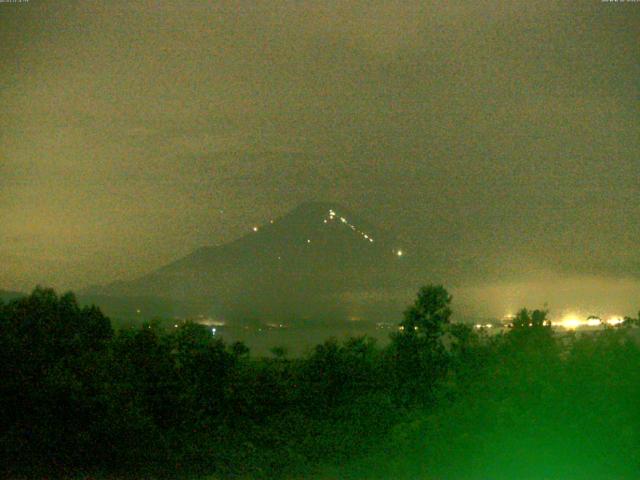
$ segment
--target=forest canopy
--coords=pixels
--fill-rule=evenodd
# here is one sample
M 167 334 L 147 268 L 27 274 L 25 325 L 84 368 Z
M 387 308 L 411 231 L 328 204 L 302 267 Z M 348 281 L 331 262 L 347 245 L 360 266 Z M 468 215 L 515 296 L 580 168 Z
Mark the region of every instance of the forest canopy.
M 240 342 L 229 344 L 201 324 L 186 322 L 168 330 L 155 323 L 114 331 L 109 320 L 97 307 L 81 307 L 72 293 L 59 295 L 50 289 L 37 288 L 28 296 L 0 304 L 0 463 L 3 477 L 118 475 L 125 477 L 218 478 L 444 478 L 457 479 L 568 478 L 636 478 L 640 463 L 640 351 L 635 319 L 588 334 L 560 334 L 552 329 L 545 310 L 520 310 L 509 331 L 494 336 L 451 320 L 452 298 L 443 286 L 423 286 L 386 346 L 364 336 L 339 341 L 331 337 L 304 356 L 290 357 L 285 348 L 274 348 L 270 356 L 256 357 Z

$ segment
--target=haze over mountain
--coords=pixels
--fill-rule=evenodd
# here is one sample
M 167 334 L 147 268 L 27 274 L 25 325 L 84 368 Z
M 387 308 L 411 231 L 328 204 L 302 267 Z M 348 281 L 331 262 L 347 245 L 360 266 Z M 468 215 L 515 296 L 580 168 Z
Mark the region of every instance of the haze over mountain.
M 423 2 L 187 2 L 141 0 L 136 2 L 40 2 L 0 3 L 0 259 L 0 288 L 27 291 L 40 284 L 64 291 L 137 278 L 207 245 L 226 245 L 246 232 L 308 199 L 330 199 L 349 206 L 402 239 L 409 255 L 403 265 L 414 270 L 405 284 L 443 283 L 454 293 L 456 312 L 471 303 L 478 314 L 502 315 L 525 304 L 635 315 L 640 297 L 640 184 L 637 173 L 640 144 L 638 2 Z M 177 301 L 137 298 L 162 313 Z M 170 281 L 158 287 L 169 299 L 183 296 Z M 199 293 L 200 285 L 193 279 L 180 284 Z M 228 289 L 235 289 L 233 275 L 226 270 Z M 218 265 L 208 275 L 221 276 Z
M 142 302 L 153 299 L 179 315 L 202 314 L 237 320 L 288 321 L 305 320 L 380 320 L 397 309 L 389 300 L 388 291 L 407 285 L 410 278 L 405 252 L 392 234 L 373 225 L 345 207 L 335 203 L 307 202 L 281 217 L 253 227 L 251 231 L 239 239 L 219 246 L 203 247 L 180 259 L 132 281 L 120 281 L 87 290 L 84 294 L 109 310 L 117 299 L 137 298 Z M 119 313 L 125 313 L 121 303 Z

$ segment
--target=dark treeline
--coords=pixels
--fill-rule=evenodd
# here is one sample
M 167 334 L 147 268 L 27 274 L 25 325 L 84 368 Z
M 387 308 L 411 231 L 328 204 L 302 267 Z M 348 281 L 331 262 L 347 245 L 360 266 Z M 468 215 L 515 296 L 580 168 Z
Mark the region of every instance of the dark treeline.
M 579 336 L 554 334 L 543 311 L 521 310 L 508 333 L 491 336 L 451 321 L 451 297 L 443 287 L 431 286 L 422 288 L 386 347 L 378 347 L 371 338 L 329 339 L 304 357 L 288 358 L 284 349 L 274 349 L 271 358 L 254 358 L 243 343 L 227 344 L 202 325 L 186 323 L 166 331 L 154 324 L 114 332 L 109 320 L 96 307 L 80 307 L 72 293 L 58 296 L 51 289 L 36 289 L 30 296 L 0 305 L 0 467 L 5 478 L 99 475 L 183 478 L 399 478 L 416 479 L 637 478 L 640 467 L 640 350 L 635 338 L 638 319 L 628 318 L 623 326 Z

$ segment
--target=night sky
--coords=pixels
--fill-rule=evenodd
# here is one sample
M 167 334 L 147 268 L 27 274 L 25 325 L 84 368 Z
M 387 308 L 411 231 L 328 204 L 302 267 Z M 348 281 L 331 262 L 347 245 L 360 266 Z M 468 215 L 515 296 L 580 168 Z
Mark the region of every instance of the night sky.
M 309 200 L 339 202 L 401 238 L 408 251 L 453 287 L 459 301 L 490 305 L 491 314 L 529 302 L 548 301 L 551 307 L 602 308 L 619 314 L 636 313 L 640 299 L 640 3 L 523 1 L 426 2 L 422 1 L 224 2 L 131 1 L 89 2 L 32 0 L 18 4 L 0 3 L 0 288 L 28 290 L 38 283 L 65 289 L 136 277 L 203 246 L 225 243 Z

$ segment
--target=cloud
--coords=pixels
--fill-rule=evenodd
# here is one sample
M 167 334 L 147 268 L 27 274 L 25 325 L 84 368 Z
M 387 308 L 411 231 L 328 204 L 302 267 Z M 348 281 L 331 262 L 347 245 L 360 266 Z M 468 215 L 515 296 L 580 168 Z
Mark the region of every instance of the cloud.
M 342 202 L 397 233 L 413 251 L 423 252 L 421 264 L 458 283 L 475 270 L 496 277 L 505 269 L 524 276 L 536 265 L 574 274 L 605 272 L 611 275 L 638 275 L 639 187 L 637 180 L 640 108 L 637 104 L 640 48 L 633 34 L 640 26 L 629 10 L 635 5 L 557 4 L 540 1 L 433 3 L 406 1 L 390 2 L 217 2 L 213 5 L 164 2 L 45 4 L 33 1 L 2 16 L 0 98 L 0 219 L 7 235 L 25 239 L 4 246 L 7 255 L 42 251 L 44 256 L 100 265 L 86 273 L 63 266 L 28 270 L 13 263 L 4 281 L 10 289 L 12 277 L 75 286 L 137 275 L 203 245 L 222 243 L 311 197 Z

